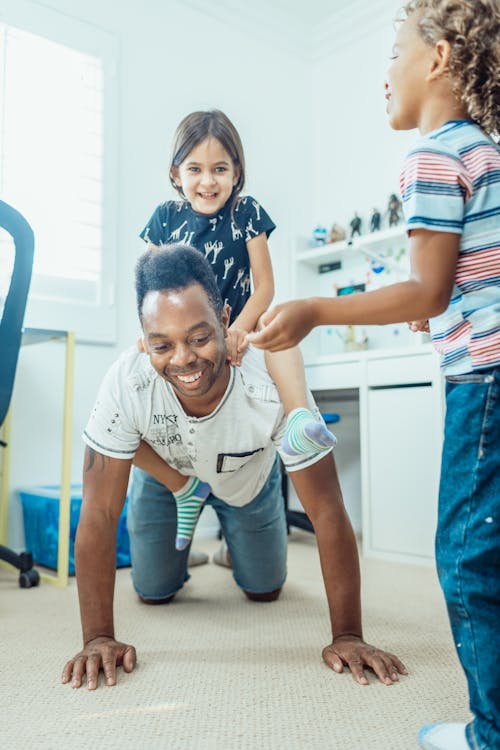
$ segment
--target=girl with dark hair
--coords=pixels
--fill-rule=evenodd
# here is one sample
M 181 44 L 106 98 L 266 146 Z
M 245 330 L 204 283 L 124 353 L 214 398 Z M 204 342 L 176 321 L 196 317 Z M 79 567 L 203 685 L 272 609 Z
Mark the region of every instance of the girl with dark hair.
M 179 200 L 169 200 L 157 207 L 141 235 L 151 249 L 173 242 L 190 245 L 202 253 L 211 265 L 224 303 L 230 305 L 231 313 L 227 344 L 229 361 L 234 365 L 239 366 L 247 344 L 246 335 L 257 328 L 260 316 L 266 311 L 274 296 L 274 278 L 267 240 L 276 226 L 263 208 L 254 197 L 241 195 L 245 180 L 245 158 L 239 134 L 227 116 L 219 110 L 193 112 L 182 120 L 175 133 L 169 172 L 171 184 L 179 194 Z M 307 398 L 304 368 L 300 351 L 295 348 L 279 354 L 266 354 L 266 365 L 276 385 L 288 419 L 286 435 L 283 440 L 283 450 L 290 455 L 304 454 L 331 449 L 336 440 L 319 416 L 310 411 Z M 185 548 L 189 543 L 204 500 L 201 496 L 197 478 L 190 477 L 179 491 L 178 516 L 183 529 L 178 539 L 178 548 Z

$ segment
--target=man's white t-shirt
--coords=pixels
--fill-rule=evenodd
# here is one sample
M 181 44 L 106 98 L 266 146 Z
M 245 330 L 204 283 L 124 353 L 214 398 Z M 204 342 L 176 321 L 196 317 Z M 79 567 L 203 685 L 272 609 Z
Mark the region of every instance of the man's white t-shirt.
M 154 370 L 147 355 L 132 348 L 123 353 L 106 374 L 83 437 L 88 446 L 111 458 L 132 459 L 142 439 L 149 444 L 164 461 L 186 476 L 195 476 L 210 484 L 214 495 L 234 506 L 245 506 L 260 492 L 272 468 L 277 449 L 288 471 L 300 470 L 320 460 L 328 451 L 310 453 L 291 457 L 281 451 L 280 443 L 285 431 L 286 420 L 277 390 L 266 369 L 262 351 L 249 346 L 239 367 L 231 367 L 229 384 L 223 397 L 213 412 L 201 418 L 186 415 L 172 387 Z M 320 414 L 309 393 L 311 410 L 321 420 Z

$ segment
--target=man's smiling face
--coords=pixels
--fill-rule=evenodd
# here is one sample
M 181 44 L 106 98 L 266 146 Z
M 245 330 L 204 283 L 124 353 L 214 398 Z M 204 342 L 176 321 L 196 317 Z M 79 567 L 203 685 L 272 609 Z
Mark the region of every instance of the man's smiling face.
M 225 339 L 228 325 L 229 311 L 226 305 L 223 311 L 222 320 L 218 318 L 202 286 L 195 283 L 183 289 L 147 292 L 142 307 L 142 321 L 145 347 L 153 367 L 161 376 L 171 384 L 182 403 L 207 397 L 207 404 L 218 395 L 222 396 L 228 381 L 227 355 Z

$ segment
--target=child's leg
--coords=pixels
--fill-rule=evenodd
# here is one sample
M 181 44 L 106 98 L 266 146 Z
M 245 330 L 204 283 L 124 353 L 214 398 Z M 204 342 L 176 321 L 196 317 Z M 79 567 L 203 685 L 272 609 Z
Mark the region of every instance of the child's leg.
M 282 448 L 286 454 L 293 455 L 327 449 L 336 444 L 336 437 L 329 432 L 325 425 L 317 420 L 310 410 L 307 394 L 304 367 L 301 352 L 297 346 L 280 352 L 265 352 L 265 357 L 267 368 L 276 385 L 287 416 L 287 430 L 282 442 Z
M 498 624 L 500 620 L 500 502 L 500 370 L 450 377 L 447 385 L 445 435 L 440 486 L 438 524 L 436 540 L 436 558 L 440 582 L 444 593 L 457 652 L 468 681 L 470 707 L 475 719 L 465 728 L 469 747 L 500 748 L 500 694 L 498 678 L 500 671 L 500 638 Z M 421 746 L 452 750 L 462 746 L 445 741 L 426 745 L 425 736 Z M 445 733 L 446 725 L 440 731 Z
M 175 545 L 177 550 L 184 550 L 191 542 L 195 527 L 202 509 L 203 505 L 211 490 L 211 486 L 195 477 L 189 477 L 183 488 L 177 492 L 173 492 L 177 508 L 177 533 Z
M 170 489 L 175 498 L 177 509 L 177 525 L 176 548 L 181 551 L 188 546 L 192 539 L 195 527 L 205 501 L 211 490 L 210 486 L 195 477 L 186 477 L 170 466 L 147 444 L 142 441 L 135 455 L 133 463 Z

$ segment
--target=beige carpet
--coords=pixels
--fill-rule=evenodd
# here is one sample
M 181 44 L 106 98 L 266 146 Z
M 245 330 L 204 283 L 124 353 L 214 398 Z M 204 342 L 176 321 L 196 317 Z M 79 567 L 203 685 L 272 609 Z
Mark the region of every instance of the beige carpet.
M 11 750 L 48 750 L 88 748 L 150 750 L 240 750 L 407 750 L 417 747 L 415 736 L 421 724 L 440 719 L 467 720 L 465 682 L 455 657 L 441 596 L 433 569 L 371 561 L 363 561 L 363 591 L 365 638 L 400 655 L 411 674 L 394 687 L 384 687 L 371 679 L 369 687 L 356 686 L 349 674 L 335 675 L 321 662 L 321 647 L 328 642 L 328 619 L 313 536 L 295 530 L 290 537 L 288 580 L 280 600 L 271 604 L 252 604 L 240 594 L 228 570 L 211 564 L 192 569 L 192 578 L 172 605 L 157 607 L 142 606 L 133 594 L 128 569 L 118 571 L 116 596 L 117 636 L 136 645 L 140 665 L 130 676 L 120 672 L 118 685 L 91 693 L 59 684 L 63 663 L 80 648 L 76 587 L 73 578 L 68 588 L 60 591 L 47 584 L 32 590 L 19 590 L 15 575 L 0 569 L 0 745 Z M 196 546 L 212 553 L 217 547 L 217 541 L 203 540 Z

